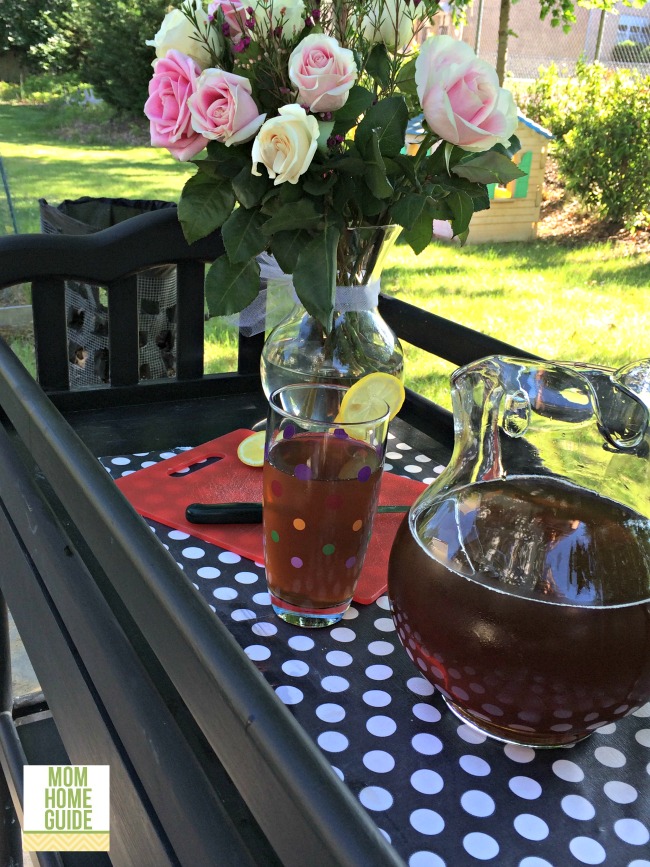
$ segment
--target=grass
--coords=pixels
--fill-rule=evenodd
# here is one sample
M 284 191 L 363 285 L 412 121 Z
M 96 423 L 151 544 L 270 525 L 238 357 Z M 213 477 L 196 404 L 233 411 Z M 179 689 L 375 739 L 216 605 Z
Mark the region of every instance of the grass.
M 548 358 L 579 360 L 617 366 L 649 355 L 650 314 L 645 291 L 650 282 L 650 260 L 646 254 L 606 243 L 570 248 L 552 241 L 475 246 L 433 245 L 416 258 L 406 246 L 398 244 L 390 254 L 381 288 L 416 305 Z M 145 146 L 110 143 L 109 133 L 102 140 L 101 129 L 112 129 L 103 108 L 61 107 L 60 103 L 41 105 L 0 105 L 0 153 L 8 176 L 20 232 L 39 231 L 38 198 L 45 198 L 52 204 L 81 195 L 176 200 L 191 167 L 176 163 L 164 152 Z M 407 345 L 407 384 L 449 407 L 448 378 L 453 367 Z M 206 325 L 206 370 L 233 369 L 236 357 L 236 333 L 213 320 Z M 61 128 L 74 128 L 82 112 L 95 134 L 84 133 L 84 143 L 61 139 Z M 0 190 L 0 215 L 3 203 Z

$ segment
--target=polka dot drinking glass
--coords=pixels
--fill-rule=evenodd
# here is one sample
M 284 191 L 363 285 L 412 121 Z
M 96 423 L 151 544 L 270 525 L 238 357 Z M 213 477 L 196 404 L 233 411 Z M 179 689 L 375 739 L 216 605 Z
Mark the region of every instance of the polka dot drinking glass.
M 303 627 L 324 627 L 339 621 L 351 602 L 363 563 L 376 511 L 388 429 L 389 408 L 383 400 L 373 401 L 367 419 L 348 422 L 339 418 L 340 405 L 347 389 L 341 386 L 308 384 L 284 386 L 270 396 L 263 479 L 265 561 L 269 591 L 274 610 L 285 621 Z

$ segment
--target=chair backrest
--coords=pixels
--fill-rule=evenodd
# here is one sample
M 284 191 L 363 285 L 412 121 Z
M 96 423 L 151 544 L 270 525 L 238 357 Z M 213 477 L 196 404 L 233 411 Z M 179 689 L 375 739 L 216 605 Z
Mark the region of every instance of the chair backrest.
M 204 371 L 204 292 L 205 265 L 224 253 L 221 235 L 217 232 L 191 245 L 184 238 L 175 207 L 137 216 L 112 227 L 87 236 L 23 234 L 0 239 L 0 287 L 31 282 L 37 378 L 47 393 L 69 392 L 75 388 L 70 376 L 69 321 L 71 313 L 66 304 L 66 283 L 72 280 L 106 289 L 108 324 L 108 381 L 102 391 L 130 388 L 141 382 L 139 349 L 142 330 L 139 319 L 138 274 L 160 266 L 176 266 L 176 286 L 174 362 L 175 373 L 172 378 L 179 384 L 202 380 Z M 257 374 L 263 335 L 252 338 L 240 338 L 237 374 Z

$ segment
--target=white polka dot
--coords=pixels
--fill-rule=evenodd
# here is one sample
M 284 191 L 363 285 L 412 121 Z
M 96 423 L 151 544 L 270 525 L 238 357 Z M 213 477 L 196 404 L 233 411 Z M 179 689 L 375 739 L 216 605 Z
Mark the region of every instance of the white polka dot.
M 405 471 L 413 474 L 417 474 L 422 472 L 422 467 L 420 466 L 415 465 L 411 464 L 407 464 L 404 468 Z
M 245 648 L 245 652 L 250 659 L 254 661 L 263 661 L 268 659 L 271 655 L 269 648 L 261 645 L 251 645 Z
M 499 846 L 496 840 L 488 835 L 480 832 L 473 832 L 466 835 L 463 839 L 463 847 L 470 855 L 479 860 L 490 860 L 499 854 Z
M 516 831 L 526 839 L 534 841 L 540 841 L 546 838 L 549 833 L 549 828 L 546 822 L 540 818 L 531 814 L 520 814 L 515 818 L 513 823 Z
M 390 600 L 387 595 L 379 596 L 375 602 L 376 606 L 384 610 L 390 610 Z
M 238 583 L 243 584 L 250 584 L 254 583 L 258 581 L 259 577 L 256 573 L 249 571 L 242 571 L 235 574 L 235 579 Z
M 271 600 L 269 592 L 261 592 L 253 595 L 252 599 L 255 604 L 262 606 L 266 606 L 271 605 Z
M 383 665 L 371 665 L 366 668 L 365 673 L 369 679 L 378 681 L 381 680 L 385 680 L 391 677 L 394 671 L 389 666 Z
M 354 607 L 354 605 L 350 605 L 350 607 L 342 614 L 342 619 L 346 621 L 351 621 L 355 619 L 359 616 L 359 612 L 357 608 Z
M 425 455 L 421 454 L 420 454 L 416 456 L 415 455 L 415 460 L 421 463 L 427 463 L 431 462 L 431 458 Z
M 315 643 L 314 640 L 306 636 L 299 635 L 297 636 L 293 636 L 288 640 L 288 644 L 294 651 L 307 651 L 312 649 Z
M 218 558 L 220 562 L 230 564 L 235 564 L 241 561 L 241 556 L 233 552 L 226 551 L 219 553 Z
M 390 452 L 386 452 L 386 458 L 390 459 L 391 460 L 397 460 L 402 458 L 403 456 L 400 452 L 396 452 L 392 451 Z
M 391 843 L 391 837 L 384 829 L 380 828 L 378 828 L 379 831 L 389 844 Z
M 629 863 L 626 867 L 650 867 L 650 860 L 642 859 L 635 859 Z
M 635 737 L 638 743 L 645 747 L 650 747 L 650 729 L 642 729 L 636 732 Z
M 332 731 L 327 731 L 320 734 L 317 739 L 319 746 L 324 750 L 328 752 L 341 752 L 348 748 L 349 742 L 347 737 L 340 732 Z
M 413 450 L 411 446 L 405 443 L 398 443 L 397 445 L 396 443 L 396 448 L 401 450 L 404 451 L 408 451 Z
M 624 782 L 618 781 L 608 781 L 603 788 L 605 793 L 609 799 L 619 804 L 627 804 L 632 803 L 638 798 L 638 792 L 634 787 Z
M 366 723 L 366 728 L 372 735 L 380 737 L 386 737 L 392 735 L 396 730 L 397 726 L 393 719 L 387 716 L 381 715 L 376 715 L 368 719 Z
M 437 722 L 441 719 L 441 715 L 437 708 L 432 705 L 424 703 L 415 704 L 412 709 L 415 716 L 422 721 L 431 722 Z
M 184 540 L 189 538 L 189 534 L 185 532 L 178 530 L 172 530 L 167 534 L 170 539 L 177 540 Z
M 111 464 L 118 466 L 122 466 L 127 465 L 131 463 L 131 459 L 127 457 L 116 457 L 111 459 Z
M 387 462 L 385 462 L 384 465 L 384 471 L 390 471 L 393 469 L 393 465 L 391 463 Z
M 386 773 L 392 771 L 395 766 L 395 760 L 391 754 L 385 751 L 379 750 L 374 750 L 366 753 L 363 757 L 363 764 L 371 771 L 378 773 Z
M 581 782 L 584 778 L 584 774 L 582 770 L 578 765 L 571 761 L 562 759 L 554 762 L 552 766 L 552 769 L 555 775 L 566 782 Z
M 487 740 L 487 736 L 483 733 L 478 731 L 472 727 L 462 723 L 457 729 L 457 733 L 461 739 L 470 744 L 479 744 L 483 743 Z
M 344 678 L 337 676 L 326 676 L 321 681 L 322 688 L 328 692 L 336 693 L 346 691 L 349 687 L 349 682 Z
M 554 867 L 551 863 L 544 859 L 540 858 L 536 856 L 529 856 L 520 861 L 518 867 Z
M 624 818 L 615 822 L 614 826 L 614 830 L 616 834 L 622 841 L 631 845 L 645 845 L 650 838 L 650 834 L 646 826 L 638 820 L 630 818 Z
M 205 550 L 195 546 L 189 546 L 182 549 L 182 555 L 187 559 L 199 559 L 205 556 Z
M 428 681 L 421 677 L 412 677 L 407 682 L 407 686 L 414 694 L 422 696 L 428 696 L 433 694 L 434 688 L 432 684 Z
M 140 463 L 141 468 L 147 468 L 151 466 L 153 466 L 158 462 L 156 461 L 148 460 L 150 461 L 144 461 Z
M 611 747 L 598 747 L 594 752 L 594 757 L 603 765 L 612 768 L 618 768 L 624 766 L 626 762 L 626 756 L 620 751 Z
M 343 772 L 338 768 L 334 766 L 331 766 L 334 773 L 338 776 L 340 780 L 344 781 L 345 778 Z
M 330 637 L 334 640 L 340 642 L 352 642 L 356 637 L 356 633 L 352 629 L 344 627 L 336 627 L 330 631 Z
M 338 667 L 342 667 L 349 666 L 353 661 L 353 657 L 348 653 L 341 651 L 329 651 L 326 655 L 327 662 L 332 665 Z
M 242 622 L 254 620 L 258 617 L 255 612 L 249 609 L 235 609 L 231 614 L 231 619 L 237 622 Z
M 520 763 L 527 763 L 531 761 L 535 758 L 535 752 L 532 748 L 511 744 L 506 744 L 504 748 L 504 753 L 513 761 Z
M 414 749 L 417 752 L 424 755 L 434 755 L 438 753 L 442 750 L 442 741 L 437 737 L 427 733 L 418 733 L 412 738 L 411 743 Z
M 577 820 L 591 820 L 595 815 L 595 810 L 592 804 L 585 798 L 579 795 L 572 794 L 564 797 L 561 802 L 561 806 L 566 815 Z
M 424 850 L 413 853 L 410 857 L 408 863 L 408 867 L 446 867 L 445 862 L 437 854 Z
M 467 754 L 460 757 L 459 762 L 462 769 L 467 773 L 473 776 L 486 776 L 491 772 L 491 768 L 487 761 L 477 756 Z
M 370 706 L 375 707 L 384 707 L 391 703 L 392 698 L 389 693 L 381 690 L 368 690 L 363 695 L 363 701 Z
M 379 618 L 373 622 L 376 629 L 382 632 L 390 632 L 395 630 L 395 624 L 391 618 Z
M 309 665 L 303 661 L 299 660 L 287 660 L 282 665 L 283 672 L 289 676 L 301 677 L 306 675 L 310 669 Z
M 443 818 L 435 811 L 428 809 L 416 809 L 410 815 L 409 820 L 412 827 L 420 833 L 428 835 L 436 835 L 442 832 L 445 826 Z
M 537 781 L 525 776 L 515 776 L 509 780 L 509 788 L 517 796 L 527 800 L 533 800 L 541 796 L 542 791 L 542 787 Z
M 389 791 L 383 788 L 375 786 L 370 786 L 363 789 L 359 792 L 359 799 L 366 808 L 373 811 L 381 811 L 388 810 L 393 804 L 393 798 Z
M 213 594 L 214 597 L 223 601 L 229 601 L 237 598 L 238 594 L 236 590 L 232 588 L 228 587 L 219 587 L 214 589 Z
M 342 721 L 346 716 L 344 708 L 337 704 L 333 703 L 325 703 L 320 705 L 316 709 L 316 714 L 322 721 L 330 723 L 336 723 Z
M 255 634 L 261 637 L 269 637 L 274 636 L 277 632 L 277 628 L 274 624 L 266 622 L 257 622 L 251 627 L 251 631 Z
M 383 641 L 374 641 L 369 644 L 368 649 L 373 655 L 384 656 L 391 654 L 394 650 L 394 645 L 389 642 Z
M 296 687 L 288 685 L 281 685 L 277 687 L 275 691 L 278 696 L 285 705 L 293 705 L 301 702 L 304 696 L 303 692 Z
M 638 717 L 643 718 L 650 717 L 650 702 L 648 702 L 642 706 L 635 711 L 634 711 L 632 715 Z
M 600 843 L 588 837 L 581 836 L 572 839 L 569 844 L 569 848 L 574 857 L 583 864 L 596 865 L 602 864 L 606 857 L 606 852 Z
M 470 790 L 462 794 L 460 801 L 462 808 L 471 815 L 477 817 L 486 817 L 492 815 L 495 809 L 495 801 L 487 794 L 478 790 Z
M 201 566 L 197 571 L 197 575 L 203 579 L 207 580 L 211 580 L 216 578 L 221 575 L 221 571 L 215 567 L 207 566 Z
M 420 769 L 412 774 L 410 781 L 413 788 L 417 791 L 423 794 L 436 794 L 442 790 L 444 782 L 439 773 L 429 769 Z

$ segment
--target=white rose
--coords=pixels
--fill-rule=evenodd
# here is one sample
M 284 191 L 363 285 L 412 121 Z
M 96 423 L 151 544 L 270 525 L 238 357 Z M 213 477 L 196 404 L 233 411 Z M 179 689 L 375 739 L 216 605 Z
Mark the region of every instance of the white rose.
M 197 34 L 192 23 L 180 9 L 174 9 L 166 14 L 160 27 L 153 40 L 147 40 L 146 44 L 155 48 L 157 58 L 164 58 L 169 50 L 174 49 L 195 60 L 202 69 L 210 65 L 211 61 L 211 55 L 204 43 L 196 39 Z M 208 26 L 208 17 L 201 4 L 201 0 L 195 0 L 195 7 L 193 11 L 203 34 Z M 220 37 L 215 29 L 210 29 L 210 39 L 216 54 L 220 54 L 223 48 Z M 193 5 L 189 2 L 184 6 L 191 10 Z
M 279 115 L 268 120 L 263 124 L 253 143 L 251 156 L 253 165 L 252 174 L 261 176 L 257 163 L 261 162 L 267 169 L 269 177 L 274 180 L 274 186 L 286 182 L 296 184 L 299 178 L 308 168 L 312 161 L 317 145 L 320 130 L 318 123 L 314 116 L 310 115 L 299 105 L 294 104 L 280 107 Z
M 257 29 L 265 35 L 281 26 L 283 38 L 292 39 L 304 28 L 305 9 L 303 0 L 252 0 L 251 5 L 254 11 L 254 17 Z
M 368 12 L 364 17 L 361 26 L 362 34 L 367 41 L 376 43 L 383 42 L 390 51 L 402 48 L 408 44 L 413 36 L 413 21 L 408 9 L 407 0 L 379 0 Z

